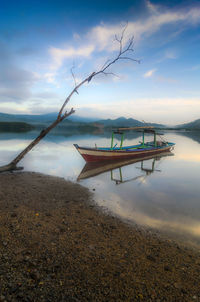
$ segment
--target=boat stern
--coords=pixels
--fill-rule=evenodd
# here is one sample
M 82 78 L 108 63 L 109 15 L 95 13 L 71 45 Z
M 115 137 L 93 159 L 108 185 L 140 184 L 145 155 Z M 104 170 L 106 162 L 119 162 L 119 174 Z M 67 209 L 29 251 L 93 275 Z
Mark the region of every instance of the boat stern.
M 79 147 L 78 144 L 73 144 L 76 149 L 78 150 Z

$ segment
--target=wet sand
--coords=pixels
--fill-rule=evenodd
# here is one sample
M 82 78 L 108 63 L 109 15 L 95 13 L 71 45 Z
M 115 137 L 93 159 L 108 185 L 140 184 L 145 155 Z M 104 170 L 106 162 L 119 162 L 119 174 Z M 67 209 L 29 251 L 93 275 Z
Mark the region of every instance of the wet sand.
M 181 246 L 173 241 L 161 237 L 154 233 L 127 224 L 114 217 L 108 215 L 95 206 L 92 201 L 93 195 L 85 188 L 62 179 L 35 173 L 22 173 L 0 174 L 0 301 L 53 301 L 148 301 L 200 301 L 200 251 Z

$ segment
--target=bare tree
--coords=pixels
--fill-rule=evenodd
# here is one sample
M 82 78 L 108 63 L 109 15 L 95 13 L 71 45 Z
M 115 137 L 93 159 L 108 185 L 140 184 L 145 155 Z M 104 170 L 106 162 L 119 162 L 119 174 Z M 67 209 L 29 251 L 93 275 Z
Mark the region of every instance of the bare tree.
M 89 83 L 92 79 L 98 75 L 102 74 L 107 75 L 116 75 L 110 71 L 109 73 L 109 68 L 118 61 L 123 60 L 127 60 L 134 61 L 140 63 L 140 61 L 136 59 L 132 58 L 134 37 L 132 36 L 125 44 L 124 37 L 127 26 L 126 24 L 120 36 L 115 35 L 115 40 L 119 45 L 119 49 L 115 57 L 106 61 L 102 67 L 98 70 L 92 73 L 79 83 L 77 85 L 73 70 L 74 67 L 71 68 L 71 73 L 74 80 L 75 86 L 71 92 L 67 97 L 64 102 L 59 112 L 55 121 L 50 125 L 46 128 L 42 130 L 38 136 L 14 159 L 8 164 L 0 167 L 0 172 L 16 170 L 23 169 L 23 167 L 17 167 L 17 165 L 30 150 L 36 145 L 54 128 L 66 118 L 75 112 L 75 111 L 72 107 L 70 111 L 65 111 L 66 106 L 70 100 L 74 93 L 78 93 L 79 88 L 85 84 L 85 83 Z

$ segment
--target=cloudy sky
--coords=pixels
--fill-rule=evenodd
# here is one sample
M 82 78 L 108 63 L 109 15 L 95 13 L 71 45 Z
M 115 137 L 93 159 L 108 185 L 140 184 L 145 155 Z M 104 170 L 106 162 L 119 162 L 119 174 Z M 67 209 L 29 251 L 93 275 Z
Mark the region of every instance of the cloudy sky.
M 115 118 L 121 116 L 130 117 L 151 122 L 159 122 L 169 124 L 176 124 L 190 121 L 200 118 L 200 1 L 182 1 L 172 0 L 160 1 L 126 0 L 122 1 L 110 0 L 93 1 L 87 0 L 70 1 L 66 0 L 48 0 L 40 1 L 10 0 L 1 2 L 0 21 L 0 112 L 13 113 L 39 114 L 57 111 L 64 100 L 74 86 L 74 82 L 70 72 L 72 65 L 77 82 L 100 68 L 108 58 L 113 59 L 118 50 L 118 45 L 114 38 L 115 34 L 120 35 L 126 23 L 128 23 L 124 38 L 124 43 L 134 34 L 134 52 L 131 57 L 142 60 L 140 64 L 127 60 L 116 63 L 110 71 L 118 76 L 100 76 L 81 88 L 78 95 L 73 96 L 69 105 L 75 108 L 77 115 L 107 118 Z

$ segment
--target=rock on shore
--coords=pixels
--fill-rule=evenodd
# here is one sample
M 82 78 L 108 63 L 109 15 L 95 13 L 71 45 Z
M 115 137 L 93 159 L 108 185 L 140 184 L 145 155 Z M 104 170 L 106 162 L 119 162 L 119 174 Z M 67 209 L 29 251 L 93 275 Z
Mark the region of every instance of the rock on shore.
M 100 212 L 91 202 L 91 195 L 87 189 L 63 179 L 32 173 L 25 172 L 21 173 L 0 175 L 0 301 L 33 301 L 44 302 L 80 301 L 200 301 L 200 252 L 181 247 L 170 240 L 161 239 L 157 235 L 129 226 L 117 219 Z

